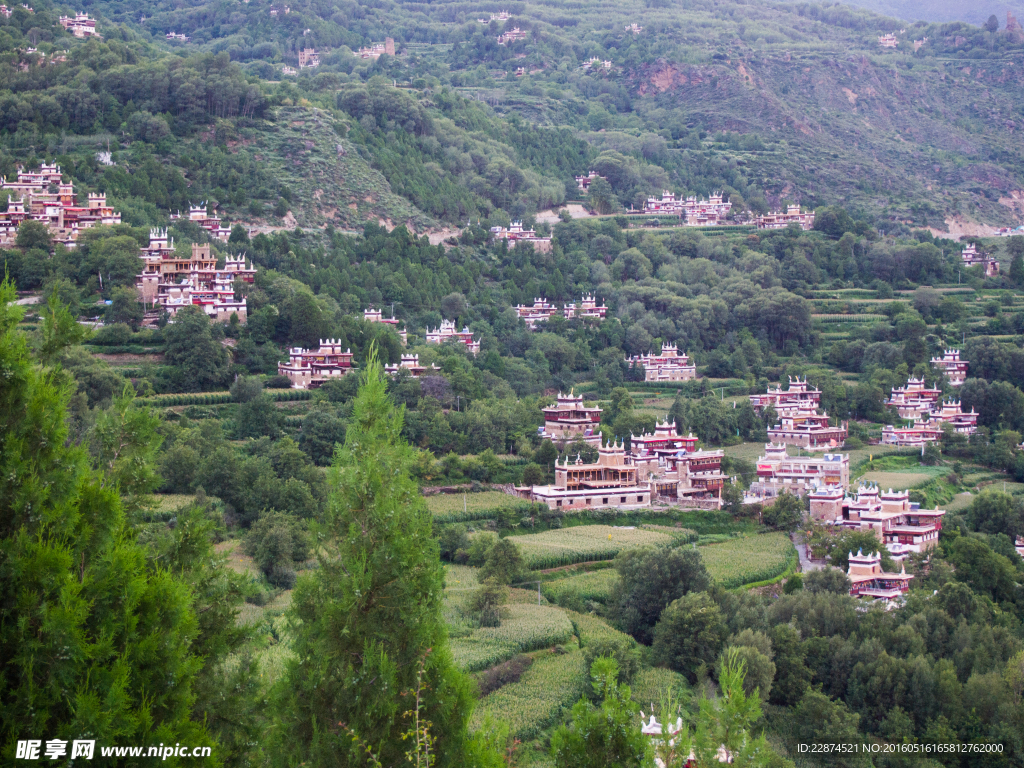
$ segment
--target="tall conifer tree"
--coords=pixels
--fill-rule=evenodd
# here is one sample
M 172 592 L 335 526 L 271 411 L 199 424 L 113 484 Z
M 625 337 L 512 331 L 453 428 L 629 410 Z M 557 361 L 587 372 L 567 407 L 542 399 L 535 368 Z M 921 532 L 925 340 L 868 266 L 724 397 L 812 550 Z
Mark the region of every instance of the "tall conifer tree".
M 444 575 L 430 515 L 410 473 L 416 453 L 401 436 L 405 408 L 395 407 L 387 393 L 383 369 L 375 350 L 371 348 L 344 445 L 335 452 L 328 508 L 319 532 L 318 569 L 299 580 L 293 595 L 293 649 L 297 655 L 280 687 L 282 717 L 273 750 L 278 764 L 305 764 L 321 766 L 366 766 L 368 747 L 385 767 L 404 764 L 412 743 L 402 737 L 413 728 L 414 691 L 419 688 L 418 669 L 424 665 L 420 720 L 429 722 L 439 768 L 462 764 L 472 700 L 468 678 L 453 665 L 441 612 Z

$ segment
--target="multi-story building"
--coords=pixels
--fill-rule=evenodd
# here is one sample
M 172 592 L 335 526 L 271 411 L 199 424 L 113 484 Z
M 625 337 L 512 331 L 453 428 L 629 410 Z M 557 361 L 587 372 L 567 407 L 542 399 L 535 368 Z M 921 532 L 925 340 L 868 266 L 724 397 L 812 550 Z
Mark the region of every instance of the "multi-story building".
M 724 451 L 695 450 L 681 449 L 677 453 L 665 455 L 665 469 L 663 473 L 652 473 L 649 481 L 655 497 L 664 499 L 677 506 L 690 508 L 717 509 L 722 506 L 722 493 L 726 480 L 721 470 L 721 466 L 724 456 Z
M 675 421 L 667 421 L 656 424 L 654 433 L 637 436 L 631 434 L 630 453 L 637 465 L 645 463 L 649 464 L 654 468 L 665 465 L 670 456 L 674 456 L 681 450 L 692 452 L 696 449 L 698 438 L 691 433 L 687 436 L 678 435 Z
M 492 21 L 506 21 L 511 18 L 511 14 L 505 10 L 497 14 L 490 14 L 489 19 L 480 18 L 476 19 L 479 23 L 486 24 Z
M 849 454 L 827 453 L 823 455 L 791 456 L 787 455 L 787 445 L 776 445 L 770 442 L 765 445 L 765 453 L 757 459 L 757 480 L 750 486 L 749 495 L 758 500 L 774 498 L 784 491 L 800 496 L 823 486 L 845 489 L 849 486 Z
M 780 384 L 774 388 L 769 386 L 765 394 L 753 395 L 749 396 L 752 407 L 759 414 L 767 407 L 771 406 L 778 415 L 797 413 L 808 409 L 815 410 L 820 406 L 821 394 L 820 390 L 810 387 L 807 382 L 806 377 L 802 380 L 789 377 L 787 390 L 783 391 Z
M 631 23 L 625 27 L 625 31 L 631 32 L 635 35 L 641 33 L 644 27 L 635 23 Z
M 881 48 L 895 48 L 898 46 L 899 42 L 898 38 L 890 32 L 886 34 L 878 37 L 878 42 Z
M 848 422 L 843 421 L 837 426 L 830 426 L 827 413 L 818 414 L 813 407 L 780 414 L 780 423 L 767 430 L 769 441 L 798 446 L 811 451 L 840 447 L 848 435 Z
M 909 501 L 909 491 L 880 491 L 877 486 L 859 486 L 855 496 L 844 495 L 840 486 L 824 486 L 809 492 L 811 518 L 828 524 L 856 530 L 872 532 L 894 557 L 902 558 L 911 553 L 921 553 L 937 547 L 945 511 L 938 509 L 922 509 L 919 504 Z
M 511 30 L 506 31 L 497 37 L 497 41 L 499 45 L 505 45 L 514 42 L 527 39 L 528 33 L 522 29 L 521 31 L 519 27 L 515 27 Z
M 582 65 L 582 69 L 586 71 L 609 71 L 612 67 L 612 62 L 609 60 L 603 60 L 598 57 L 593 57 Z M 582 177 L 576 177 L 578 181 Z
M 888 402 L 889 406 L 896 409 L 902 419 L 917 419 L 926 418 L 937 405 L 942 395 L 941 389 L 927 387 L 924 381 L 910 376 L 905 387 L 893 388 Z
M 407 330 L 398 328 L 400 321 L 394 317 L 390 318 L 384 318 L 381 310 L 370 307 L 364 310 L 363 320 L 367 322 L 385 324 L 392 327 L 398 335 L 403 345 L 407 344 Z
M 191 38 L 183 33 L 167 32 L 164 38 L 170 41 L 189 42 Z
M 965 266 L 969 267 L 982 266 L 984 271 L 984 275 L 988 277 L 998 276 L 999 272 L 999 262 L 993 258 L 987 255 L 982 252 L 978 252 L 976 245 L 972 243 L 965 246 L 961 254 L 962 260 Z
M 480 342 L 473 339 L 473 334 L 466 326 L 462 331 L 458 331 L 455 326 L 454 321 L 443 320 L 440 327 L 426 332 L 426 343 L 441 344 L 450 341 L 456 341 L 465 345 L 470 353 L 474 355 L 478 354 L 480 350 Z
M 788 205 L 786 212 L 773 212 L 757 216 L 755 220 L 756 227 L 763 230 L 784 229 L 791 224 L 798 224 L 801 229 L 806 231 L 813 228 L 815 217 L 815 211 L 802 212 L 799 205 Z
M 551 509 L 565 509 L 599 507 L 634 508 L 648 507 L 651 502 L 651 487 L 639 480 L 637 467 L 629 465 L 623 443 L 611 443 L 599 446 L 599 456 L 596 463 L 583 463 L 579 457 L 572 463 L 567 455 L 563 464 L 555 463 L 555 482 L 548 486 L 520 487 L 516 489 L 518 495 L 529 500 L 544 503 Z
M 235 299 L 235 280 L 253 283 L 257 270 L 246 263 L 244 254 L 226 257 L 223 269 L 217 269 L 217 260 L 212 254 L 209 244 L 191 244 L 191 257 L 179 258 L 165 230 L 151 228 L 149 245 L 142 252 L 142 272 L 135 278 L 141 301 L 174 316 L 181 307 L 193 305 L 198 306 L 213 319 L 226 323 L 234 313 L 242 323 L 248 318 L 246 298 Z
M 591 295 L 586 295 L 581 297 L 580 303 L 565 304 L 564 309 L 564 315 L 567 320 L 575 318 L 580 318 L 590 320 L 597 320 L 605 318 L 608 310 L 607 306 L 598 304 L 595 296 Z
M 60 16 L 59 21 L 60 25 L 76 37 L 81 38 L 100 37 L 96 30 L 96 20 L 91 18 L 85 12 L 79 12 L 74 17 Z
M 601 435 L 599 431 L 601 408 L 596 406 L 585 406 L 583 396 L 576 396 L 571 392 L 566 394 L 559 392 L 555 404 L 542 409 L 545 422 L 544 426 L 538 428 L 538 436 L 542 439 L 550 440 L 557 445 L 564 445 L 579 439 L 591 446 L 601 446 Z
M 847 575 L 851 583 L 850 596 L 862 597 L 889 602 L 902 597 L 909 589 L 909 583 L 914 578 L 912 574 L 907 574 L 901 565 L 901 573 L 888 573 L 882 570 L 880 552 L 865 554 L 859 550 L 857 554 L 849 553 L 849 562 Z
M 518 317 L 522 318 L 527 326 L 532 329 L 536 329 L 536 324 L 540 322 L 545 322 L 553 316 L 563 312 L 552 303 L 543 298 L 535 298 L 533 306 L 521 305 L 515 307 Z
M 491 236 L 496 240 L 505 240 L 510 248 L 514 248 L 519 242 L 532 244 L 537 251 L 544 252 L 551 251 L 551 238 L 538 236 L 535 230 L 524 228 L 521 221 L 513 221 L 508 228 L 497 226 L 490 228 Z
M 213 237 L 223 242 L 227 242 L 230 236 L 231 230 L 220 218 L 209 213 L 207 202 L 196 205 L 190 205 L 188 216 L 189 221 L 196 224 L 205 230 Z M 169 215 L 170 220 L 176 220 L 183 217 L 179 212 Z
M 314 68 L 320 66 L 320 54 L 313 48 L 302 48 L 298 54 L 298 60 L 299 68 Z
M 941 423 L 949 423 L 957 433 L 967 436 L 975 434 L 977 427 L 978 414 L 973 410 L 969 413 L 962 411 L 961 400 L 944 400 L 941 405 L 931 411 L 930 416 L 931 420 Z
M 651 382 L 676 381 L 688 381 L 696 378 L 696 367 L 685 353 L 680 356 L 676 345 L 664 343 L 656 356 L 653 352 L 646 355 L 635 356 L 626 359 L 632 367 L 639 365 L 645 366 L 645 380 Z
M 393 364 L 385 365 L 385 372 L 392 375 L 397 375 L 401 370 L 405 370 L 409 372 L 412 378 L 419 378 L 423 375 L 430 372 L 440 370 L 437 365 L 433 365 L 429 368 L 420 364 L 418 354 L 410 354 L 402 353 L 400 364 Z
M 353 354 L 349 348 L 342 352 L 340 341 L 333 339 L 321 340 L 319 350 L 307 350 L 301 347 L 289 348 L 289 361 L 278 363 L 278 374 L 287 376 L 292 383 L 292 388 L 303 389 L 318 388 L 325 382 L 342 376 L 354 368 L 352 361 Z
M 931 365 L 942 372 L 947 378 L 951 386 L 960 386 L 966 380 L 969 362 L 960 358 L 960 351 L 956 349 L 945 349 L 942 358 L 935 357 L 931 359 Z

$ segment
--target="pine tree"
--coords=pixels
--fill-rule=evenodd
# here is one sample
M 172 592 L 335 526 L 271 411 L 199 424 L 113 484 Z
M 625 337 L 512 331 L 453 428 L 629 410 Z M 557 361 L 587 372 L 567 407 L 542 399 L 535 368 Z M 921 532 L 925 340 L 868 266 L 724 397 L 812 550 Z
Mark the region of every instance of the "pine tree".
M 0 492 L 0 750 L 13 756 L 17 739 L 95 740 L 99 745 L 176 743 L 214 746 L 203 726 L 190 720 L 194 699 L 193 680 L 202 663 L 190 647 L 198 631 L 189 588 L 164 569 L 148 566 L 146 552 L 126 523 L 117 489 L 90 470 L 87 450 L 68 439 L 67 408 L 75 383 L 60 369 L 35 365 L 18 325 L 22 315 L 12 286 L 6 279 L 0 286 Z M 53 326 L 44 335 L 43 351 L 49 361 L 58 358 L 61 339 L 74 341 L 74 334 L 63 332 L 62 312 L 55 310 Z
M 272 749 L 276 764 L 306 763 L 319 766 L 367 766 L 367 748 L 387 767 L 403 764 L 409 745 L 401 737 L 410 730 L 411 702 L 406 692 L 423 690 L 417 715 L 430 723 L 438 768 L 462 764 L 471 700 L 468 678 L 454 667 L 441 614 L 444 575 L 429 513 L 410 474 L 416 453 L 401 436 L 405 408 L 396 408 L 386 392 L 384 373 L 375 350 L 370 351 L 344 444 L 336 454 L 330 476 L 331 488 L 327 512 L 318 531 L 318 569 L 300 579 L 293 594 L 293 646 L 296 656 L 277 692 L 281 714 Z

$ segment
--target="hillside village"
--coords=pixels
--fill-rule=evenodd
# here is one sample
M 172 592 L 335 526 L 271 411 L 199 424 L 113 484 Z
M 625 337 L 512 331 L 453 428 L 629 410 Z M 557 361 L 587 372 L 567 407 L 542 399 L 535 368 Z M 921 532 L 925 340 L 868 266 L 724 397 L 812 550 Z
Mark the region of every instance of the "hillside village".
M 1024 763 L 1024 168 L 1019 139 L 1024 33 L 1011 12 L 985 23 L 899 20 L 843 5 L 773 4 L 452 4 L 168 3 L 95 0 L 84 8 L 0 5 L 0 254 L 5 264 L 0 325 L 0 571 L 7 600 L 0 607 L 0 732 L 15 761 L 161 760 L 265 768 L 302 765 L 510 768 L 867 767 L 969 768 Z

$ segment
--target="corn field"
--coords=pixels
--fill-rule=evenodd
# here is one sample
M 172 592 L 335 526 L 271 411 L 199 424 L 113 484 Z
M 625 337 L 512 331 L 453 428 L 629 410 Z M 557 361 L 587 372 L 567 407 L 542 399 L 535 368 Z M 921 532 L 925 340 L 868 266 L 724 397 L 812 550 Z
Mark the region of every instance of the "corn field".
M 499 491 L 488 491 L 477 493 L 455 494 L 439 494 L 426 497 L 428 508 L 437 523 L 455 523 L 496 518 L 501 511 L 520 509 L 526 515 L 531 507 L 530 502 Z
M 526 565 L 532 569 L 552 568 L 582 562 L 613 559 L 619 551 L 627 548 L 648 545 L 664 545 L 672 542 L 674 537 L 664 533 L 638 528 L 621 528 L 604 525 L 590 525 L 552 530 L 536 534 L 508 537 L 519 547 Z
M 568 653 L 543 655 L 525 672 L 519 681 L 505 686 L 483 698 L 475 708 L 470 728 L 475 730 L 480 728 L 488 716 L 496 722 L 508 723 L 511 736 L 524 740 L 532 738 L 559 719 L 564 709 L 571 707 L 580 697 L 589 683 L 587 664 L 581 651 L 575 650 Z
M 795 555 L 795 550 L 787 534 L 777 532 L 767 534 L 734 539 L 724 543 L 700 547 L 699 550 L 708 572 L 719 585 L 725 588 L 733 588 L 752 583 L 773 579 L 784 572 Z

